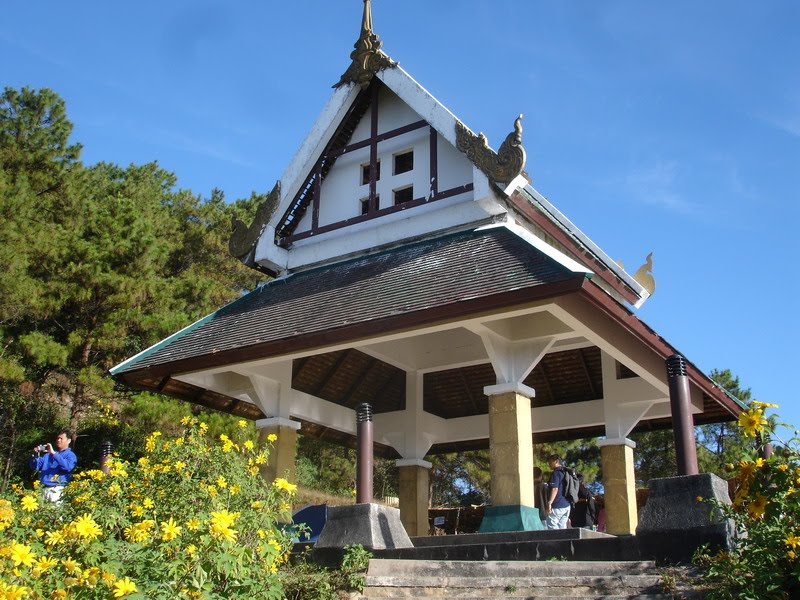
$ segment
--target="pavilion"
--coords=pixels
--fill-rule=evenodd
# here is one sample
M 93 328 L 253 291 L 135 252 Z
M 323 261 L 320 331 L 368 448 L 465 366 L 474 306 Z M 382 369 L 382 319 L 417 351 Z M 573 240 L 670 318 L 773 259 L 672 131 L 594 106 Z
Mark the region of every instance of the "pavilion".
M 671 427 L 672 418 L 665 360 L 677 350 L 633 314 L 654 291 L 650 257 L 634 276 L 625 271 L 533 187 L 525 166 L 521 118 L 496 152 L 384 53 L 373 31 L 370 0 L 365 0 L 361 31 L 348 67 L 309 133 L 249 227 L 236 222 L 230 244 L 231 252 L 246 265 L 272 275 L 273 280 L 111 369 L 114 378 L 132 387 L 162 393 L 255 420 L 263 435 L 278 434 L 269 473 L 293 476 L 297 432 L 353 446 L 356 427 L 354 408 L 364 401 L 373 406 L 375 453 L 395 459 L 400 472 L 400 513 L 409 535 L 427 535 L 429 454 L 490 447 L 492 503 L 503 510 L 502 528 L 531 529 L 533 443 L 593 436 L 600 438 L 609 534 L 633 534 L 637 524 L 632 430 Z M 743 408 L 691 363 L 687 363 L 688 409 L 695 424 L 732 420 Z

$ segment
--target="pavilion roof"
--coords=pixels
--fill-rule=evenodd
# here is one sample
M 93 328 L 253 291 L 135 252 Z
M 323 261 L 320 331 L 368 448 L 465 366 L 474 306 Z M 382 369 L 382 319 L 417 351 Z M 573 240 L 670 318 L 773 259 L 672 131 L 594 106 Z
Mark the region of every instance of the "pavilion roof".
M 444 311 L 451 314 L 472 312 L 483 307 L 509 305 L 577 290 L 589 275 L 584 272 L 575 272 L 542 252 L 504 226 L 460 232 L 401 246 L 393 249 L 294 274 L 271 281 L 112 369 L 114 376 L 145 370 L 150 374 L 179 372 L 255 359 L 321 345 L 322 339 L 349 339 L 356 334 L 389 325 L 419 324 L 440 319 Z

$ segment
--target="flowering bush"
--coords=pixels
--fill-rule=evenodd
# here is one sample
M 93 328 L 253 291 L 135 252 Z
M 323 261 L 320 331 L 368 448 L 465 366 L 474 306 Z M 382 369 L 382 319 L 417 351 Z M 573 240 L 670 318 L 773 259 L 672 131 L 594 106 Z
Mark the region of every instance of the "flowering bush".
M 708 597 L 714 599 L 800 598 L 800 450 L 797 437 L 786 443 L 781 443 L 771 457 L 766 459 L 753 455 L 727 467 L 735 476 L 735 488 L 731 506 L 716 504 L 723 517 L 731 519 L 735 526 L 737 536 L 731 549 L 714 554 L 700 553 L 696 559 L 704 567 L 713 588 Z M 738 423 L 743 435 L 764 443 L 774 438 L 774 421 L 765 417 L 765 409 L 778 406 L 754 401 L 748 410 L 741 413 Z
M 235 440 L 222 433 L 217 443 L 206 440 L 207 425 L 187 416 L 182 422 L 186 429 L 183 435 L 169 440 L 156 431 L 147 438 L 145 455 L 133 464 L 112 456 L 107 474 L 99 470 L 83 471 L 67 487 L 59 505 L 43 501 L 37 490 L 26 490 L 19 486 L 0 500 L 0 599 L 41 598 L 45 599 L 156 598 L 231 599 L 282 598 L 278 567 L 287 560 L 291 539 L 277 524 L 291 520 L 291 495 L 296 487 L 280 477 L 270 484 L 258 472 L 267 459 L 267 448 L 257 448 L 252 441 Z

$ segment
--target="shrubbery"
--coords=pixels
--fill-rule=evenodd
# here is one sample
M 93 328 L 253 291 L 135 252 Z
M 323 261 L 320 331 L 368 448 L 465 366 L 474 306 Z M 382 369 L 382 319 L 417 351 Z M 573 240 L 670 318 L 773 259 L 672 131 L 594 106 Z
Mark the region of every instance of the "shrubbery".
M 286 561 L 292 540 L 277 524 L 290 520 L 292 485 L 280 477 L 270 484 L 259 474 L 259 466 L 267 461 L 267 448 L 257 448 L 250 440 L 232 439 L 224 434 L 214 443 L 205 438 L 206 425 L 186 417 L 184 435 L 170 440 L 155 431 L 147 440 L 145 456 L 133 463 L 112 457 L 108 475 L 98 470 L 83 471 L 67 486 L 61 504 L 44 503 L 37 491 L 16 486 L 0 500 L 0 598 L 127 598 L 207 598 L 244 599 L 284 597 L 277 569 Z
M 734 523 L 737 536 L 731 549 L 713 554 L 701 552 L 696 558 L 707 574 L 707 581 L 712 587 L 708 597 L 714 599 L 753 599 L 776 598 L 787 599 L 800 597 L 800 450 L 797 438 L 782 442 L 768 460 L 754 455 L 727 466 L 737 479 L 732 505 L 715 505 L 721 515 Z M 738 424 L 743 435 L 765 442 L 771 441 L 774 436 L 774 421 L 766 417 L 765 410 L 776 405 L 752 401 L 750 409 L 741 414 Z

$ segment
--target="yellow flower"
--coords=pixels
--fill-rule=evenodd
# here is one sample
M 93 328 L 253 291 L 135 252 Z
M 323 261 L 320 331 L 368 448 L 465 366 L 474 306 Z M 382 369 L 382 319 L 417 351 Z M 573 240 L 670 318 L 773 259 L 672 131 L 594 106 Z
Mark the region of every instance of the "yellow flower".
M 57 559 L 45 557 L 43 556 L 37 560 L 33 567 L 33 572 L 37 577 L 46 571 L 50 568 L 58 564 L 58 560 Z
M 119 598 L 124 596 L 130 593 L 136 592 L 137 588 L 134 582 L 127 577 L 126 577 L 115 582 L 114 587 L 114 597 Z
M 704 498 L 703 497 L 698 495 L 695 499 L 697 503 L 698 502 L 703 502 Z
M 768 503 L 767 498 L 759 494 L 752 500 L 748 506 L 748 511 L 752 517 L 756 518 L 760 518 L 764 516 L 766 506 Z
M 246 440 L 243 445 L 246 449 L 251 450 L 254 448 L 254 444 L 253 441 L 249 440 Z
M 94 521 L 92 516 L 88 513 L 87 513 L 77 519 L 73 524 L 74 530 L 80 538 L 87 540 L 92 540 L 98 537 L 102 532 L 102 531 L 98 524 Z
M 67 572 L 77 575 L 80 574 L 81 571 L 79 563 L 70 557 L 66 559 L 62 559 L 61 562 Z
M 219 476 L 217 480 L 217 486 L 220 488 L 226 488 L 227 486 L 227 482 L 224 477 L 220 476 Z
M 232 513 L 225 509 L 211 513 L 211 524 L 209 531 L 214 537 L 232 542 L 236 541 L 238 532 L 232 529 L 236 519 L 240 513 Z
M 216 486 L 212 485 L 208 485 L 207 487 L 207 491 L 209 495 L 211 498 L 215 498 L 218 494 Z
M 195 518 L 191 518 L 186 524 L 187 528 L 191 530 L 195 530 L 199 529 L 200 525 L 199 519 Z
M 753 475 L 756 467 L 756 463 L 751 461 L 741 460 L 739 463 L 739 473 L 741 477 L 745 480 L 749 480 Z
M 237 424 L 239 428 L 243 428 L 247 427 L 247 421 L 243 419 L 241 419 L 237 421 Z
M 252 466 L 248 468 L 248 472 L 251 476 L 255 476 L 258 475 L 259 471 L 258 467 Z
M 181 461 L 177 461 L 174 465 L 173 467 L 175 471 L 179 471 L 183 470 L 186 466 L 186 463 L 185 463 Z
M 29 590 L 27 587 L 14 585 L 15 584 L 6 585 L 0 582 L 0 598 L 7 600 L 20 600 L 28 595 Z
M 152 509 L 155 505 L 152 499 L 146 497 L 143 501 L 143 506 L 148 509 Z
M 796 554 L 793 550 L 791 550 L 787 552 L 787 556 L 791 559 L 792 559 L 796 558 L 797 555 Z
M 2 499 L 0 499 L 0 522 L 11 522 L 15 516 L 15 512 L 13 509 L 10 501 Z
M 782 471 L 787 471 L 789 467 L 788 465 L 784 463 L 785 464 L 779 464 L 777 468 Z
M 755 407 L 764 409 L 765 408 L 776 408 L 780 407 L 776 404 L 772 403 L 766 403 L 754 400 L 750 403 Z
M 35 555 L 29 546 L 15 542 L 11 546 L 10 559 L 16 566 L 23 565 L 27 567 L 31 567 L 35 559 Z
M 270 442 L 275 442 L 277 439 L 277 435 L 273 433 L 271 433 L 267 436 L 267 440 Z
M 162 533 L 161 537 L 163 541 L 170 541 L 176 538 L 180 533 L 182 528 L 174 522 L 173 518 L 171 516 L 169 520 L 160 524 L 161 532 Z
M 126 539 L 132 542 L 146 542 L 150 537 L 150 529 L 155 525 L 155 521 L 151 520 L 145 520 L 125 528 L 124 532 Z
M 92 567 L 83 571 L 81 578 L 82 582 L 89 587 L 92 588 L 97 584 L 100 576 L 100 569 L 97 567 Z
M 191 416 L 186 416 L 181 419 L 181 424 L 185 426 L 191 425 L 193 420 Z
M 761 432 L 762 432 L 768 423 L 763 414 L 763 409 L 750 409 L 745 411 L 744 411 L 739 415 L 738 424 L 743 430 L 743 434 L 748 437 L 754 437 Z
M 766 461 L 762 458 L 760 457 L 756 459 L 755 463 L 755 467 L 758 468 L 762 468 L 766 463 Z
M 21 503 L 23 510 L 30 512 L 34 511 L 38 508 L 38 504 L 37 500 L 34 496 L 30 495 L 26 495 L 21 499 Z
M 194 555 L 197 551 L 197 547 L 193 544 L 189 544 L 185 549 L 186 554 L 190 556 L 190 557 Z
M 293 493 L 297 489 L 296 485 L 289 482 L 283 478 L 276 478 L 273 482 L 273 486 L 281 490 L 285 491 L 289 493 Z
M 784 544 L 788 547 L 795 549 L 800 543 L 800 537 L 791 534 L 786 538 L 784 540 Z
M 54 600 L 61 600 L 67 598 L 67 593 L 65 590 L 61 589 L 57 589 L 52 592 L 51 597 Z
M 234 485 L 230 487 L 230 491 L 231 495 L 235 495 L 240 491 L 240 487 L 238 484 L 234 484 Z
M 201 422 L 198 427 L 200 432 L 203 433 L 207 432 L 208 428 L 208 426 L 205 422 Z
M 178 446 L 183 445 L 185 440 L 184 439 L 183 437 L 179 437 L 174 440 L 175 445 Z
M 128 507 L 132 515 L 136 517 L 140 517 L 143 515 L 144 511 L 143 507 L 140 505 L 136 504 L 132 504 Z
M 255 459 L 255 464 L 259 465 L 261 464 L 265 464 L 267 461 L 266 457 L 262 454 L 259 454 Z
M 45 544 L 48 546 L 53 546 L 64 542 L 65 538 L 63 531 L 47 531 L 46 536 Z

